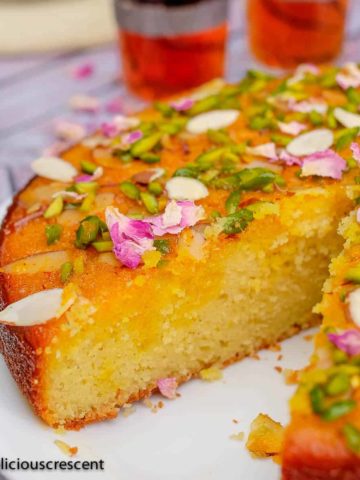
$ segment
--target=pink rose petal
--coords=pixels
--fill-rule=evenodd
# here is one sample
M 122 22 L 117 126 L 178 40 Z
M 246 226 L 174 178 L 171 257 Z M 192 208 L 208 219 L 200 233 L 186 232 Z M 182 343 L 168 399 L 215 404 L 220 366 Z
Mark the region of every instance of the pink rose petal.
M 58 192 L 54 193 L 52 197 L 55 198 L 59 196 L 60 196 L 64 199 L 62 200 L 72 203 L 78 203 L 82 201 L 88 195 L 84 194 L 79 194 L 76 192 L 63 190 Z
M 170 106 L 174 108 L 175 110 L 180 112 L 189 110 L 194 104 L 195 102 L 193 99 L 189 98 L 186 98 L 176 101 L 170 103 Z
M 289 109 L 296 112 L 305 113 L 309 113 L 313 111 L 315 111 L 320 114 L 324 115 L 327 112 L 328 108 L 327 104 L 321 101 L 317 101 L 316 99 L 309 99 L 311 100 L 306 100 L 299 102 L 289 102 Z
M 346 161 L 334 151 L 330 149 L 310 155 L 303 158 L 301 177 L 314 175 L 323 177 L 327 177 L 335 179 L 341 179 L 343 171 L 347 168 Z
M 82 183 L 95 181 L 100 178 L 103 174 L 103 172 L 104 172 L 102 167 L 97 167 L 95 171 L 92 175 L 87 174 L 83 174 L 76 177 L 75 178 L 75 182 L 78 183 Z
M 101 126 L 102 134 L 108 138 L 112 138 L 118 135 L 123 132 L 125 132 L 132 128 L 134 128 L 139 125 L 140 121 L 135 117 L 127 117 L 122 115 L 118 115 L 110 122 L 104 122 Z
M 301 158 L 294 156 L 290 154 L 284 149 L 282 149 L 279 156 L 279 161 L 280 161 L 284 163 L 288 166 L 299 165 L 299 166 L 302 165 L 302 161 Z
M 352 142 L 350 146 L 353 156 L 354 159 L 359 163 L 360 163 L 360 147 L 358 143 L 354 142 Z
M 253 147 L 247 147 L 246 152 L 247 153 L 251 155 L 267 158 L 273 160 L 277 160 L 278 158 L 276 147 L 275 143 L 271 142 L 265 144 L 263 144 Z
M 306 125 L 296 121 L 291 121 L 293 122 L 286 123 L 282 122 L 278 122 L 278 125 L 281 132 L 286 134 L 293 135 L 297 135 L 303 131 L 306 130 L 307 126 Z
M 72 69 L 72 74 L 73 78 L 78 79 L 84 79 L 89 77 L 92 76 L 95 70 L 94 65 L 92 62 L 86 62 L 82 64 L 77 66 Z
M 353 63 L 349 63 L 343 66 L 342 71 L 337 74 L 336 79 L 339 86 L 344 90 L 346 90 L 351 87 L 356 88 L 360 86 L 360 70 L 357 65 L 358 64 Z
M 124 100 L 121 98 L 117 97 L 117 98 L 112 99 L 105 104 L 105 110 L 109 113 L 115 114 L 118 113 L 122 113 L 124 110 Z
M 141 262 L 141 257 L 145 251 L 154 250 L 153 242 L 156 236 L 162 236 L 167 233 L 170 234 L 176 234 L 181 232 L 185 228 L 195 225 L 204 215 L 203 207 L 197 206 L 192 202 L 188 201 L 183 201 L 179 202 L 172 201 L 167 206 L 163 214 L 158 216 L 150 217 L 140 220 L 131 219 L 120 213 L 118 209 L 113 207 L 108 207 L 105 212 L 106 220 L 114 246 L 114 252 L 117 258 L 126 266 L 130 268 L 136 268 Z
M 122 137 L 122 144 L 127 145 L 129 145 L 139 140 L 143 137 L 143 132 L 140 130 L 136 130 L 127 134 Z
M 351 356 L 358 355 L 360 354 L 360 332 L 354 329 L 352 330 L 348 330 L 338 334 L 336 333 L 330 333 L 327 335 L 329 340 L 339 349 Z
M 161 394 L 165 397 L 169 399 L 173 399 L 176 398 L 176 391 L 178 386 L 176 378 L 172 377 L 168 377 L 170 378 L 163 378 L 158 380 L 157 382 L 157 386 Z

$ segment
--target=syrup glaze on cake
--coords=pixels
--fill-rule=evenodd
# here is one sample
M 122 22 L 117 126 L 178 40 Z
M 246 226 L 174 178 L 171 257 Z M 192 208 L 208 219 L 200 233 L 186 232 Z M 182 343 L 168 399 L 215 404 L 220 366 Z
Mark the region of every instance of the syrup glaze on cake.
M 299 67 L 291 77 L 278 79 L 254 70 L 235 86 L 215 82 L 170 103 L 160 103 L 135 117 L 117 117 L 97 134 L 64 153 L 62 158 L 40 158 L 32 165 L 38 175 L 15 199 L 3 225 L 0 248 L 2 312 L 0 334 L 1 347 L 12 374 L 36 411 L 49 425 L 76 429 L 87 423 L 115 416 L 122 405 L 143 397 L 165 384 L 180 383 L 210 365 L 226 365 L 316 322 L 310 310 L 321 298 L 321 288 L 327 276 L 329 260 L 340 253 L 343 240 L 337 233 L 338 222 L 355 207 L 359 157 L 357 143 L 360 119 L 356 112 L 360 101 L 360 70 L 354 63 L 341 68 L 319 69 L 311 65 Z M 22 298 L 31 304 L 34 295 L 44 291 L 39 309 L 48 296 L 62 294 L 62 303 L 54 318 L 36 322 L 36 307 L 29 322 L 23 314 Z M 296 460 L 290 468 L 285 452 L 285 471 L 297 473 Z M 347 453 L 346 434 L 339 433 L 339 442 Z M 300 402 L 312 390 L 301 388 Z M 325 422 L 320 416 L 311 415 L 311 421 Z M 329 430 L 334 431 L 332 419 L 326 419 Z M 351 420 L 352 433 L 360 426 Z

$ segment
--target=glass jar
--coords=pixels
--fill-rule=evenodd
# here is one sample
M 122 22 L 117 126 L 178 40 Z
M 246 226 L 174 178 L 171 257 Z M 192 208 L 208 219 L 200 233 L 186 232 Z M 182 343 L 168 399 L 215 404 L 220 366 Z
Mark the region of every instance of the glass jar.
M 257 58 L 264 63 L 271 66 L 291 68 L 301 63 L 322 63 L 332 61 L 339 53 L 342 47 L 348 0 L 248 0 L 248 14 L 249 40 L 252 51 Z
M 184 90 L 192 88 L 212 79 L 223 76 L 225 59 L 225 46 L 227 35 L 227 0 L 115 0 L 116 15 L 119 27 L 119 43 L 125 83 L 132 92 L 145 99 L 153 99 L 169 96 Z

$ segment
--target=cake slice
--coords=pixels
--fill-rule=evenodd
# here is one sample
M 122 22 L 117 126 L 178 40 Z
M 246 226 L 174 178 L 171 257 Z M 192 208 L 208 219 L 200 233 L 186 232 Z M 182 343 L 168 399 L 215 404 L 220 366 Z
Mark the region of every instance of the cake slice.
M 350 76 L 349 68 L 320 70 L 307 65 L 288 78 L 278 79 L 252 70 L 238 85 L 213 84 L 173 102 L 161 103 L 135 117 L 117 117 L 97 134 L 64 153 L 62 158 L 40 158 L 32 164 L 38 176 L 15 198 L 3 225 L 0 244 L 1 302 L 5 308 L 0 313 L 0 347 L 12 374 L 36 412 L 48 425 L 76 429 L 90 422 L 116 416 L 122 405 L 147 396 L 158 389 L 165 395 L 173 398 L 176 385 L 212 365 L 224 366 L 318 322 L 311 309 L 319 300 L 330 260 L 341 251 L 343 240 L 336 230 L 340 220 L 354 207 L 346 192 L 347 185 L 355 184 L 358 170 L 354 152 L 358 128 L 343 128 L 359 117 L 352 112 L 360 92 L 339 85 L 338 75 Z
M 330 269 L 331 277 L 325 284 L 323 300 L 315 309 L 323 318 L 321 330 L 315 337 L 315 350 L 309 366 L 300 376 L 299 387 L 291 402 L 291 422 L 286 431 L 283 458 L 284 480 L 356 479 L 360 478 L 360 418 L 358 404 L 360 396 L 360 271 L 359 263 L 360 230 L 358 210 L 354 212 L 341 223 L 340 231 L 345 240 L 345 247 L 339 256 L 332 261 Z M 359 187 L 355 187 L 351 192 L 357 199 L 360 192 Z

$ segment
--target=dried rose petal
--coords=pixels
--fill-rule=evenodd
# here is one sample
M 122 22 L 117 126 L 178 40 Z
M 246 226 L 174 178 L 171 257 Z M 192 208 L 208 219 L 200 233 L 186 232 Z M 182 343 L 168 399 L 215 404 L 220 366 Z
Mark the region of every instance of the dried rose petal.
M 285 165 L 289 166 L 298 165 L 302 165 L 302 162 L 301 158 L 295 156 L 290 154 L 284 149 L 282 149 L 279 155 L 279 161 L 281 161 L 286 164 Z
M 309 176 L 313 175 L 332 178 L 335 179 L 341 179 L 343 171 L 346 169 L 347 165 L 345 160 L 335 152 L 330 149 L 326 150 L 309 155 L 303 158 L 303 160 L 301 176 Z
M 196 102 L 192 99 L 190 98 L 186 98 L 176 101 L 170 103 L 170 106 L 174 108 L 175 110 L 180 112 L 183 111 L 189 110 L 194 104 Z
M 248 154 L 263 157 L 274 160 L 277 160 L 278 156 L 277 157 L 276 147 L 275 143 L 271 142 L 265 144 L 263 144 L 253 147 L 247 147 L 246 152 Z
M 327 335 L 329 340 L 339 349 L 352 356 L 360 354 L 360 332 L 354 329 L 352 330 L 348 330 L 341 333 L 330 333 Z
M 81 95 L 76 95 L 70 98 L 70 106 L 73 110 L 78 111 L 90 113 L 97 113 L 100 107 L 100 103 L 99 100 L 95 97 L 79 94 Z
M 129 145 L 139 140 L 143 137 L 143 132 L 140 130 L 136 130 L 127 134 L 122 137 L 122 144 L 127 145 Z
M 54 131 L 57 138 L 71 142 L 77 142 L 84 138 L 86 134 L 86 128 L 81 124 L 64 120 L 57 120 L 54 124 Z
M 311 100 L 306 100 L 299 102 L 289 102 L 288 106 L 290 110 L 297 112 L 304 113 L 309 113 L 313 111 L 315 111 L 320 114 L 324 115 L 327 112 L 328 108 L 327 104 L 322 101 L 323 100 L 309 99 Z
M 163 378 L 158 380 L 157 382 L 157 386 L 161 394 L 165 397 L 169 399 L 173 399 L 176 398 L 176 391 L 178 386 L 176 378 L 172 377 L 168 377 L 170 378 Z
M 78 79 L 84 79 L 89 77 L 92 76 L 95 70 L 94 64 L 91 62 L 86 62 L 82 64 L 77 66 L 72 69 L 72 74 L 73 78 Z
M 356 88 L 360 86 L 360 70 L 356 64 L 352 62 L 345 64 L 341 72 L 337 74 L 336 79 L 339 86 L 344 90 L 346 90 L 351 87 Z
M 118 97 L 119 98 L 115 98 L 106 103 L 105 108 L 105 110 L 109 113 L 115 114 L 118 113 L 122 113 L 124 110 L 124 101 L 123 99 Z
M 75 180 L 76 183 L 82 183 L 95 181 L 100 178 L 103 174 L 104 172 L 102 167 L 97 167 L 93 174 L 91 175 L 87 174 L 83 174 L 76 177 Z

